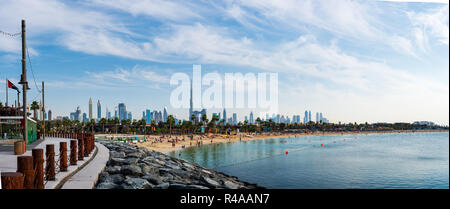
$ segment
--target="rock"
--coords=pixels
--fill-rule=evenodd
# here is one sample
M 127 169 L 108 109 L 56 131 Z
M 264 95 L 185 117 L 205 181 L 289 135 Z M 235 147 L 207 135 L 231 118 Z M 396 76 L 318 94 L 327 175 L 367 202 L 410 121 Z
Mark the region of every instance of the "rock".
M 110 151 L 110 157 L 113 158 L 125 158 L 125 154 L 124 152 Z
M 108 182 L 112 183 L 119 184 L 123 182 L 125 178 L 124 179 L 123 175 L 119 174 L 113 174 L 115 175 L 111 175 L 101 179 L 100 178 L 101 182 Z
M 106 167 L 105 172 L 108 172 L 110 174 L 119 174 L 121 170 L 121 167 L 119 166 L 113 166 L 111 167 Z
M 128 158 L 131 158 L 129 157 L 134 158 L 142 158 L 143 156 L 143 154 L 139 152 L 131 152 L 133 153 L 129 153 L 125 156 Z
M 212 173 L 209 171 L 204 169 L 200 170 L 203 172 L 211 175 Z
M 120 186 L 125 189 L 149 189 L 153 187 L 154 186 L 147 181 L 147 180 L 139 178 L 129 178 L 124 181 L 124 183 Z
M 142 167 L 142 171 L 144 174 L 145 175 L 150 175 L 148 174 L 152 175 L 156 174 L 160 171 L 159 170 L 155 168 L 150 166 L 145 165 L 143 166 Z
M 108 172 L 104 171 L 99 174 L 99 178 L 104 178 L 109 176 L 110 174 Z
M 209 188 L 204 186 L 198 185 L 187 185 L 187 188 L 185 189 L 209 189 Z
M 167 166 L 165 167 L 168 167 L 172 169 L 177 170 L 181 169 L 179 166 L 169 163 L 165 165 Z
M 158 184 L 158 185 L 153 188 L 155 189 L 165 189 L 169 188 L 169 183 L 160 183 L 162 184 Z
M 210 178 L 202 176 L 202 177 L 201 179 L 208 184 L 211 185 L 215 187 L 220 187 L 220 184 L 216 181 Z
M 126 158 L 123 163 L 124 164 L 130 165 L 131 164 L 137 164 L 138 160 L 138 158 Z
M 125 175 L 137 176 L 141 176 L 143 175 L 142 170 L 139 166 L 135 165 L 125 165 L 121 167 L 121 173 Z
M 119 187 L 120 186 L 111 182 L 103 182 L 99 184 L 94 188 L 97 189 L 118 189 Z
M 126 159 L 120 158 L 112 158 L 108 161 L 108 165 L 115 166 L 120 166 L 124 164 L 125 160 Z
M 224 184 L 227 189 L 239 189 L 240 187 L 241 186 L 237 184 L 227 180 L 226 181 L 225 179 Z
M 146 181 L 148 181 L 153 184 L 158 185 L 162 183 L 163 183 L 163 182 L 159 176 L 155 175 L 154 176 L 152 175 L 146 175 L 141 178 L 148 180 Z
M 192 165 L 187 163 L 183 163 L 184 166 L 192 170 L 194 170 L 195 169 L 193 165 L 192 167 Z

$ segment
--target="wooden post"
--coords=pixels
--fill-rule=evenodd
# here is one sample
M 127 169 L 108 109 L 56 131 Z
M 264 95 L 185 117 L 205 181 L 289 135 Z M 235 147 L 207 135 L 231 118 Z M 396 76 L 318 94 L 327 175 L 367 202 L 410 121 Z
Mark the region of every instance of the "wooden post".
M 14 155 L 23 155 L 21 154 L 25 153 L 24 146 L 25 148 L 24 143 L 26 142 L 22 141 L 17 141 L 15 142 L 14 143 Z
M 34 184 L 34 188 L 39 189 L 44 189 L 44 164 L 43 149 L 32 149 L 33 163 L 33 168 L 35 171 L 35 177 Z
M 82 138 L 78 139 L 78 159 L 79 161 L 83 161 L 84 155 L 84 144 L 82 139 L 80 139 Z
M 27 189 L 33 189 L 34 187 L 34 180 L 35 172 L 33 168 L 33 157 L 31 156 L 18 156 L 17 159 L 17 172 L 19 172 L 23 174 L 24 176 L 24 188 Z
M 18 172 L 2 172 L 1 175 L 1 183 L 2 189 L 23 189 L 24 187 L 24 176 L 22 173 Z
M 60 142 L 60 161 L 59 165 L 60 171 L 67 171 L 68 164 L 67 163 L 67 142 Z
M 77 165 L 77 140 L 71 140 L 70 143 L 71 152 L 70 153 L 70 165 Z
M 55 180 L 55 159 L 54 144 L 47 144 L 46 147 L 46 161 L 45 174 L 46 180 Z

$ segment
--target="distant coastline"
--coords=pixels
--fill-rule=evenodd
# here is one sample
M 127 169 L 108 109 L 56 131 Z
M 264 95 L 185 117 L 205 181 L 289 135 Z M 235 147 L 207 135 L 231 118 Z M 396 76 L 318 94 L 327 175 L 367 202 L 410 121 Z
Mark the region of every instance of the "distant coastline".
M 148 149 L 164 153 L 168 153 L 179 150 L 189 147 L 220 143 L 228 143 L 240 141 L 246 141 L 263 139 L 276 138 L 302 137 L 313 136 L 347 135 L 377 134 L 407 133 L 430 132 L 449 132 L 449 130 L 437 129 L 427 129 L 423 130 L 393 130 L 385 131 L 387 130 L 379 131 L 338 131 L 326 132 L 318 131 L 303 133 L 293 133 L 277 132 L 257 134 L 241 133 L 234 135 L 208 134 L 202 135 L 147 135 L 149 141 L 140 143 L 138 141 L 137 145 L 148 148 Z M 150 141 L 160 139 L 163 142 L 151 143 Z M 178 139 L 174 147 L 171 141 Z M 100 136 L 113 136 L 111 135 L 97 135 Z M 193 136 L 193 140 L 189 139 Z M 196 144 L 200 142 L 200 145 Z

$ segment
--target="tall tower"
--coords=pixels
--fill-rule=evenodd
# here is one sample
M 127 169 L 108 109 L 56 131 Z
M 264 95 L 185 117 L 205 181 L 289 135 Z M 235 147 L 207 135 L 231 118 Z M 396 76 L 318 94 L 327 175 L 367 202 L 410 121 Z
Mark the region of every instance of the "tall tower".
M 91 120 L 93 116 L 92 111 L 93 111 L 92 108 L 92 100 L 90 97 L 89 102 L 89 122 Z
M 188 120 L 191 121 L 191 119 L 193 112 L 193 95 L 192 90 L 193 92 L 192 85 L 193 87 L 192 81 L 191 79 L 190 94 L 190 106 Z
M 168 115 L 167 111 L 167 107 L 164 107 L 163 116 L 163 122 L 167 122 Z
M 228 119 L 226 114 L 226 110 L 224 108 L 223 113 L 223 119 L 225 124 L 227 124 L 227 119 Z
M 101 118 L 101 107 L 100 100 L 98 100 L 97 107 L 97 119 L 100 120 Z

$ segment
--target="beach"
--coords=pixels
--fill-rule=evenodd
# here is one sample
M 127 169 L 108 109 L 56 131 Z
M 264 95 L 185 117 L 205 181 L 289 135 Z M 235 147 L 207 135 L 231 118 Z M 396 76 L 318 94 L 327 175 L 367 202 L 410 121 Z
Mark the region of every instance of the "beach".
M 217 143 L 230 143 L 242 140 L 248 141 L 272 138 L 283 138 L 296 137 L 317 136 L 340 135 L 363 134 L 403 133 L 424 132 L 448 132 L 448 130 L 395 130 L 393 131 L 348 131 L 326 132 L 317 131 L 313 132 L 303 133 L 264 133 L 260 134 L 248 133 L 239 133 L 236 135 L 208 134 L 200 135 L 146 135 L 145 138 L 148 139 L 144 142 L 138 142 L 135 144 L 158 152 L 167 153 L 189 147 L 194 146 L 198 146 Z M 144 137 L 142 134 L 140 137 Z

